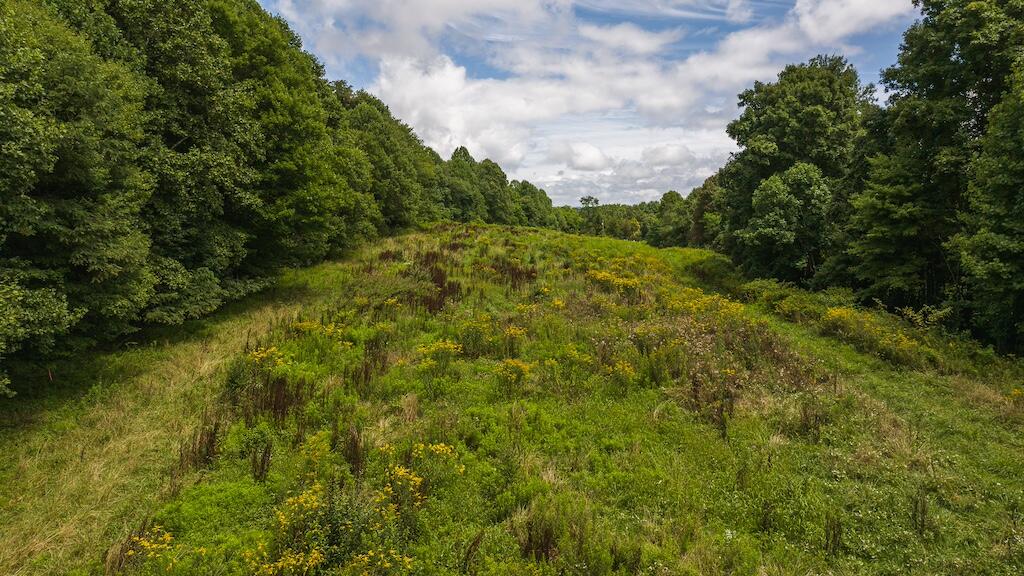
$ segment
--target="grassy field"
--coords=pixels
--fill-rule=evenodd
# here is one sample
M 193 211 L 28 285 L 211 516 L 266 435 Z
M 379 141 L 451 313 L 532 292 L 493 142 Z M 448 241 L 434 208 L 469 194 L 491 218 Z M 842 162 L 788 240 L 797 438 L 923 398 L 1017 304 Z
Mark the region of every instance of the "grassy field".
M 135 346 L 67 364 L 53 374 L 21 374 L 23 393 L 0 412 L 0 573 L 7 574 L 469 574 L 1021 574 L 1024 566 L 1024 366 L 933 330 L 925 316 L 906 319 L 857 308 L 845 293 L 810 294 L 768 282 L 742 283 L 720 256 L 698 250 L 659 250 L 634 243 L 497 227 L 445 226 L 381 242 L 342 262 L 286 273 L 275 288 L 201 323 L 167 334 L 148 334 Z

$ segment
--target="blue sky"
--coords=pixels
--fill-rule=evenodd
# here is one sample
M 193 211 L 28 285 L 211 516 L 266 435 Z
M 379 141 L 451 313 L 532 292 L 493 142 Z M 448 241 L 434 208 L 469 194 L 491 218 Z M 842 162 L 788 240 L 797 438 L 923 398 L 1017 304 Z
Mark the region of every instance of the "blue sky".
M 457 146 L 465 144 L 478 159 L 489 157 L 500 163 L 512 178 L 527 179 L 546 189 L 557 204 L 575 204 L 582 195 L 594 195 L 606 203 L 651 201 L 670 189 L 686 193 L 721 166 L 735 149 L 724 128 L 737 115 L 736 94 L 756 80 L 771 81 L 787 63 L 804 61 L 818 53 L 843 53 L 858 67 L 865 82 L 877 82 L 879 71 L 895 61 L 902 33 L 917 15 L 910 0 L 259 0 L 270 11 L 282 15 L 304 39 L 305 46 L 325 63 L 330 78 L 342 78 L 379 96 L 430 145 L 445 157 Z

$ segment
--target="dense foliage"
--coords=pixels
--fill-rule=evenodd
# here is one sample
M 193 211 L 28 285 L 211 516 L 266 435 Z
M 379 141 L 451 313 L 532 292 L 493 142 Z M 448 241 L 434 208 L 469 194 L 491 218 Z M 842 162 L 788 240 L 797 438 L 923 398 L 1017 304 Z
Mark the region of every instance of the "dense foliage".
M 28 358 L 120 337 L 144 323 L 175 324 L 207 314 L 226 301 L 254 291 L 280 266 L 307 264 L 350 249 L 365 240 L 443 218 L 544 226 L 555 224 L 555 213 L 545 193 L 526 182 L 510 182 L 496 163 L 476 161 L 462 148 L 446 163 L 392 115 L 382 102 L 341 82 L 327 83 L 321 65 L 301 48 L 300 41 L 282 20 L 270 16 L 253 0 L 115 0 L 95 2 L 76 0 L 3 0 L 0 11 L 0 359 L 17 351 Z M 0 368 L 0 393 L 7 381 Z
M 854 289 L 863 302 L 880 302 L 905 314 L 940 318 L 953 330 L 966 330 L 1008 352 L 1024 352 L 1024 213 L 1022 94 L 1024 51 L 1024 5 L 1014 0 L 963 2 L 916 0 L 924 16 L 907 31 L 898 63 L 882 74 L 890 99 L 883 109 L 874 100 L 872 86 L 862 86 L 855 70 L 841 57 L 819 56 L 804 64 L 787 67 L 774 83 L 758 83 L 738 97 L 743 113 L 728 129 L 741 148 L 721 171 L 683 200 L 672 191 L 654 206 L 625 207 L 614 219 L 628 227 L 585 218 L 587 232 L 648 241 L 656 245 L 712 247 L 729 254 L 746 273 L 822 288 L 842 286 Z

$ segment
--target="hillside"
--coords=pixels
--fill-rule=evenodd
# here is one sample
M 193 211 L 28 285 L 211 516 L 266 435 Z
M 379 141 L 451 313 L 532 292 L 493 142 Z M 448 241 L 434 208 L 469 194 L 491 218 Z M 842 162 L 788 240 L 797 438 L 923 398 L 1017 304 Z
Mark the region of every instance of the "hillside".
M 810 294 L 765 281 L 741 285 L 723 257 L 696 249 L 656 249 L 642 244 L 515 228 L 447 225 L 379 242 L 342 261 L 286 272 L 273 288 L 185 328 L 146 333 L 121 350 L 65 362 L 52 372 L 14 375 L 28 392 L 0 412 L 0 572 L 7 574 L 578 574 L 1017 574 L 1024 568 L 1024 405 L 1021 364 L 886 315 L 853 307 L 843 293 Z
M 268 13 L 254 0 L 143 0 L 127 2 L 83 2 L 79 0 L 3 0 L 0 9 L 0 397 L 9 397 L 7 365 L 27 361 L 46 365 L 52 358 L 121 340 L 147 325 L 177 326 L 262 289 L 284 267 L 307 266 L 348 253 L 364 243 L 431 222 L 451 220 L 562 228 L 573 209 L 555 210 L 547 193 L 526 181 L 512 181 L 494 161 L 476 159 L 463 147 L 444 160 L 377 98 L 338 79 L 328 80 L 318 59 L 301 49 L 301 42 L 285 21 Z

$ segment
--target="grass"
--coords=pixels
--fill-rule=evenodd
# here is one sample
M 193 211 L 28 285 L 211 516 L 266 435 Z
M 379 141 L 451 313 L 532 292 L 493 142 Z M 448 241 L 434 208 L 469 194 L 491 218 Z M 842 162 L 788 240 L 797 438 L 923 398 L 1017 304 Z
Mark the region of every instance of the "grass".
M 1024 408 L 1021 365 L 960 340 L 876 311 L 858 309 L 836 294 L 814 295 L 778 285 L 742 282 L 720 256 L 697 250 L 658 250 L 636 243 L 496 227 L 444 226 L 370 246 L 346 261 L 288 273 L 274 290 L 173 336 L 67 367 L 80 372 L 71 381 L 5 408 L 0 446 L 0 572 L 18 574 L 91 573 L 165 574 L 1017 574 L 1024 570 Z
M 0 574 L 65 574 L 82 572 L 102 561 L 109 545 L 137 526 L 169 495 L 168 477 L 182 439 L 192 431 L 206 409 L 214 404 L 222 385 L 222 364 L 245 347 L 245 340 L 260 334 L 295 314 L 314 292 L 292 290 L 303 286 L 300 275 L 284 278 L 281 287 L 176 333 L 146 335 L 148 343 L 86 359 L 69 360 L 48 373 L 46 369 L 22 370 L 17 381 L 23 389 L 18 397 L 0 408 Z M 301 274 L 319 274 L 311 270 Z

